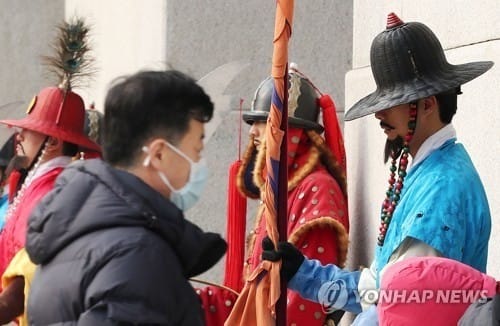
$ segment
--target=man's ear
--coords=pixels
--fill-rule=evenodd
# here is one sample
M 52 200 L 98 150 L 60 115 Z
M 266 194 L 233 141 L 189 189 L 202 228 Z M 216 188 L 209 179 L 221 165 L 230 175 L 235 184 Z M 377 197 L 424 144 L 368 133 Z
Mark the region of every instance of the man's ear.
M 424 109 L 425 111 L 432 110 L 436 110 L 438 105 L 436 96 L 431 96 L 424 99 Z
M 165 155 L 164 146 L 164 142 L 162 139 L 158 138 L 151 141 L 147 147 L 148 149 L 148 153 L 150 158 L 149 161 L 149 165 L 151 165 L 154 167 L 158 167 L 165 158 L 164 155 Z
M 419 112 L 419 116 L 429 116 L 431 115 L 438 110 L 438 104 L 437 99 L 434 95 L 429 97 L 423 99 L 423 107 L 421 111 Z
M 48 150 L 49 149 L 54 150 L 62 148 L 63 144 L 63 142 L 61 139 L 54 137 L 49 137 L 46 145 Z

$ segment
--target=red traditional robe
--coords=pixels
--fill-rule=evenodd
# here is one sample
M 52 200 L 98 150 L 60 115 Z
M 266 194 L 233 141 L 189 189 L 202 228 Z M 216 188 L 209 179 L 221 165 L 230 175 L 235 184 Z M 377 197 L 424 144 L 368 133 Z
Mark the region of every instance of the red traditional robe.
M 19 204 L 14 209 L 11 213 L 0 236 L 0 274 L 3 274 L 11 260 L 20 249 L 24 247 L 26 238 L 26 232 L 28 219 L 33 209 L 38 203 L 53 187 L 56 178 L 64 168 L 58 167 L 49 171 L 43 175 L 37 178 L 27 187 L 19 200 Z
M 13 211 L 8 215 L 5 227 L 0 235 L 0 274 L 2 275 L 1 282 L 2 287 L 8 286 L 13 279 L 18 276 L 22 276 L 25 280 L 24 287 L 24 297 L 26 302 L 33 275 L 35 270 L 35 266 L 30 260 L 24 248 L 25 244 L 27 227 L 29 217 L 32 211 L 40 201 L 52 188 L 57 177 L 64 170 L 61 164 L 65 163 L 62 159 L 51 163 L 51 161 L 47 162 L 49 166 L 53 163 L 54 167 L 49 169 L 41 175 L 36 177 L 25 189 L 20 195 L 18 203 L 15 207 L 12 207 Z M 17 319 L 20 325 L 28 325 L 26 312 Z
M 288 209 L 289 214 L 288 223 L 288 238 L 306 257 L 319 260 L 323 264 L 329 264 L 343 265 L 346 257 L 348 237 L 348 217 L 347 204 L 343 198 L 340 188 L 333 178 L 328 174 L 323 167 L 309 174 L 296 188 L 289 192 Z M 323 325 L 325 318 L 321 305 L 301 298 L 296 292 L 288 291 L 287 300 L 287 325 Z M 249 273 L 260 263 L 262 250 L 260 244 L 266 235 L 265 228 L 265 217 L 261 219 L 255 231 L 255 240 L 253 253 L 247 262 Z
M 333 177 L 319 161 L 319 154 L 317 149 L 311 150 L 312 145 L 303 139 L 305 135 L 297 134 L 301 139 L 300 144 L 289 144 L 289 150 L 296 154 L 292 155 L 289 163 L 288 224 L 288 241 L 292 242 L 308 258 L 318 259 L 323 264 L 333 263 L 342 267 L 345 262 L 347 250 L 349 224 L 347 203 L 339 183 Z M 214 287 L 196 290 L 200 296 L 205 313 L 206 324 L 211 326 L 222 325 L 227 318 L 236 300 L 236 296 L 230 292 Z M 292 291 L 288 291 L 287 325 L 324 325 L 326 316 L 323 311 L 321 305 L 301 298 L 298 294 Z M 245 265 L 244 277 L 248 276 L 260 264 L 262 251 L 261 246 L 262 239 L 266 236 L 265 219 L 260 209 L 255 226 L 251 233 L 248 244 L 249 252 Z M 263 164 L 263 149 L 259 154 L 254 172 L 259 170 L 259 164 Z M 254 182 L 260 187 L 263 180 Z

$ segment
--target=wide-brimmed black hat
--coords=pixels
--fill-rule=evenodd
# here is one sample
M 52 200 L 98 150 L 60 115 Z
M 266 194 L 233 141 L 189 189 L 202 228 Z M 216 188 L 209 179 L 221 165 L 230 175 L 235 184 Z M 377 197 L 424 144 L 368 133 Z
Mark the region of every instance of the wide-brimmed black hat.
M 318 93 L 308 80 L 292 70 L 290 70 L 288 76 L 288 121 L 290 126 L 293 127 L 318 131 L 320 134 L 325 129 L 317 122 L 320 110 L 318 99 Z M 269 114 L 270 110 L 274 81 L 272 77 L 268 77 L 261 82 L 256 91 L 252 103 L 250 111 L 243 113 L 242 117 L 245 122 L 252 124 L 256 121 L 266 121 Z
M 456 89 L 461 85 L 481 75 L 492 67 L 493 62 L 489 61 L 475 62 L 457 65 L 453 65 L 447 62 L 442 46 L 436 36 L 426 25 L 416 22 L 403 23 L 394 13 L 388 15 L 387 29 L 374 38 L 371 48 L 370 57 L 372 71 L 377 87 L 376 91 L 363 98 L 355 104 L 345 114 L 345 121 L 353 120 L 389 108 L 448 91 Z

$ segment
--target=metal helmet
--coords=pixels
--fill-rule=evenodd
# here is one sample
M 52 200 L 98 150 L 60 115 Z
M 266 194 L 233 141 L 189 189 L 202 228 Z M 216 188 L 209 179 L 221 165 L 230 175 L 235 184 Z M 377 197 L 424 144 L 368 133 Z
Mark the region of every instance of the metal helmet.
M 104 116 L 102 113 L 95 109 L 93 103 L 89 109 L 85 110 L 85 118 L 84 131 L 87 136 L 96 143 L 100 145 L 102 144 L 103 126 L 104 122 L 103 120 Z
M 307 79 L 292 71 L 291 70 L 288 75 L 288 121 L 291 127 L 315 130 L 321 133 L 324 128 L 317 122 L 320 110 L 317 92 Z M 253 124 L 256 121 L 266 121 L 268 117 L 270 109 L 274 83 L 273 77 L 269 76 L 261 82 L 256 91 L 252 101 L 251 110 L 243 114 L 243 120 L 249 124 Z

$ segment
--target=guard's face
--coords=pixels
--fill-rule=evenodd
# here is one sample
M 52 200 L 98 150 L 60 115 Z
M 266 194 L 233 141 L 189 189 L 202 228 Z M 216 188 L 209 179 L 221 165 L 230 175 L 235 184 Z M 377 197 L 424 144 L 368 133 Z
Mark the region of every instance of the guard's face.
M 25 129 L 20 129 L 18 132 L 16 139 L 17 139 L 16 154 L 19 156 L 25 156 L 28 162 L 28 166 L 32 164 L 46 137 L 46 136 L 40 133 L 31 130 Z
M 265 121 L 257 121 L 252 124 L 252 125 L 249 131 L 249 135 L 253 136 L 253 140 L 255 147 L 259 150 L 262 143 L 265 137 L 265 133 L 266 123 Z
M 389 140 L 395 140 L 398 136 L 403 137 L 408 133 L 408 123 L 410 119 L 409 113 L 410 109 L 409 104 L 403 104 L 387 109 L 375 113 L 375 117 L 380 120 L 380 125 Z

